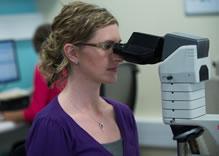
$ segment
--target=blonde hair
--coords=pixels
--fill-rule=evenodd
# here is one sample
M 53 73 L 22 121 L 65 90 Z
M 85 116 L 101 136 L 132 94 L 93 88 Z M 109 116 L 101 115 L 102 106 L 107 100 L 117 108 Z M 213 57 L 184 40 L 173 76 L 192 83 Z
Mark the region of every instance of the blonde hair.
M 68 4 L 64 6 L 59 14 L 55 18 L 52 24 L 52 31 L 46 42 L 42 47 L 41 58 L 40 70 L 45 76 L 49 86 L 53 83 L 58 80 L 65 79 L 67 78 L 68 73 L 70 73 L 71 67 L 69 61 L 66 57 L 63 52 L 63 47 L 65 43 L 85 42 L 92 38 L 95 32 L 100 28 L 113 24 L 118 24 L 118 22 L 115 18 L 109 11 L 104 8 L 101 8 L 95 5 L 77 1 Z

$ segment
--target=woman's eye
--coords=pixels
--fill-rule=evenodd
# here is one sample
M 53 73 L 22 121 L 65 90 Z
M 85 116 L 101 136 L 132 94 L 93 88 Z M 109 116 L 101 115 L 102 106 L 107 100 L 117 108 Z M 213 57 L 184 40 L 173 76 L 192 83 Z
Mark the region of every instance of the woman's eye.
M 103 44 L 103 48 L 107 50 L 112 48 L 114 44 L 114 42 L 107 42 Z

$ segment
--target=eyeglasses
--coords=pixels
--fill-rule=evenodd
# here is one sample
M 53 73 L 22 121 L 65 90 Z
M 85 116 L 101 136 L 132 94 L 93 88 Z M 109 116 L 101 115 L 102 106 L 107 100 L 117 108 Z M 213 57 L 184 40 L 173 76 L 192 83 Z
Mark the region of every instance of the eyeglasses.
M 107 50 L 112 49 L 115 44 L 115 42 L 113 41 L 105 41 L 107 42 L 93 43 L 85 43 L 81 42 L 74 44 L 77 46 L 90 46 L 100 48 L 104 50 Z

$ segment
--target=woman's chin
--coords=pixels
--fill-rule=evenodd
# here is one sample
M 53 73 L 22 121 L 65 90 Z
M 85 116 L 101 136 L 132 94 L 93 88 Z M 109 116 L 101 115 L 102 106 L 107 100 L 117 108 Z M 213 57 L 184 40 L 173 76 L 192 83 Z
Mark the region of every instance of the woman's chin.
M 116 82 L 117 80 L 117 76 L 114 77 L 112 78 L 113 77 L 105 79 L 103 82 L 105 84 L 112 84 Z

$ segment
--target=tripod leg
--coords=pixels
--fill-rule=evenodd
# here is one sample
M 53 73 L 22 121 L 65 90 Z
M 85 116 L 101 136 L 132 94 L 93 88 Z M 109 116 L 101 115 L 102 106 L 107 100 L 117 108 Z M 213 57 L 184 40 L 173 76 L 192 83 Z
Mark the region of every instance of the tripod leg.
M 197 141 L 198 140 L 193 139 L 188 141 L 190 149 L 192 154 L 200 154 L 199 147 Z
M 177 156 L 189 156 L 189 153 L 188 146 L 187 142 L 178 142 L 177 140 Z

